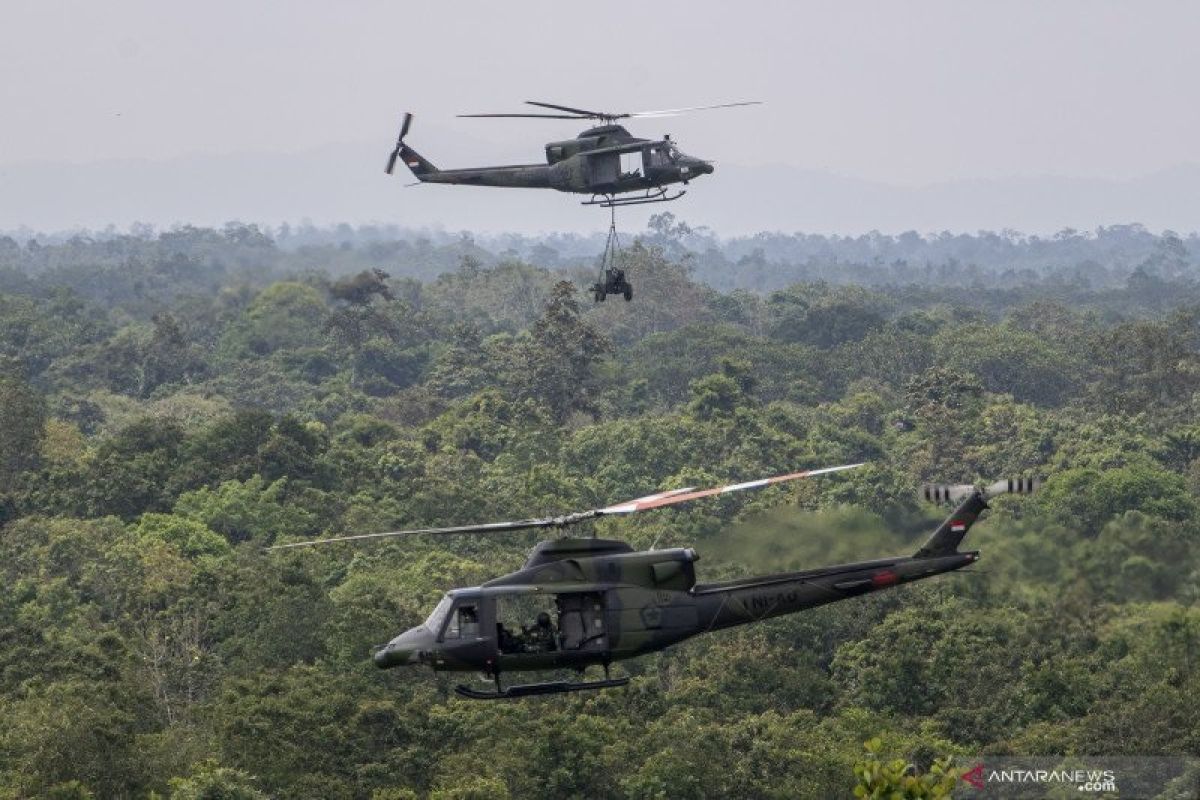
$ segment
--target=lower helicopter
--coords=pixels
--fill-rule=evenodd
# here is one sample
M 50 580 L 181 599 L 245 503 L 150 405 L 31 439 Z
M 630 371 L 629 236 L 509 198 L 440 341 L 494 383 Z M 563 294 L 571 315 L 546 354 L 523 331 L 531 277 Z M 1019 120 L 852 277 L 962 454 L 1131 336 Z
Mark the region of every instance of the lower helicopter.
M 627 685 L 629 677 L 611 678 L 610 664 L 658 651 L 701 634 L 793 613 L 962 569 L 976 563 L 980 552 L 958 550 L 966 533 L 996 495 L 1033 492 L 1039 481 L 1027 478 L 998 481 L 989 485 L 925 486 L 924 497 L 931 501 L 958 504 L 914 554 L 713 583 L 697 583 L 695 569 L 698 553 L 692 548 L 637 551 L 621 540 L 563 537 L 538 543 L 521 569 L 474 587 L 449 590 L 424 622 L 395 637 L 373 655 L 379 668 L 424 665 L 436 671 L 480 672 L 495 685 L 489 692 L 459 684 L 454 691 L 468 699 L 499 699 L 603 689 Z M 539 528 L 562 529 L 585 521 L 665 507 L 697 499 L 857 468 L 861 463 L 795 473 L 709 489 L 680 488 L 610 506 L 554 517 L 370 534 L 275 545 L 279 549 L 416 534 L 498 533 Z M 570 668 L 582 676 L 589 666 L 601 666 L 605 676 L 599 680 L 558 681 L 502 686 L 503 673 Z

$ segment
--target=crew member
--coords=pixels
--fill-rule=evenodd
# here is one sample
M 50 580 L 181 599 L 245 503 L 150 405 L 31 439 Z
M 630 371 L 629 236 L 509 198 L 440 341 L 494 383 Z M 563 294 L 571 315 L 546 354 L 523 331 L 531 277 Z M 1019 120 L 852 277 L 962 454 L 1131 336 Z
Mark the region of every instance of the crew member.
M 540 611 L 533 626 L 524 628 L 524 637 L 528 652 L 542 652 L 556 649 L 556 637 L 549 613 L 545 611 Z

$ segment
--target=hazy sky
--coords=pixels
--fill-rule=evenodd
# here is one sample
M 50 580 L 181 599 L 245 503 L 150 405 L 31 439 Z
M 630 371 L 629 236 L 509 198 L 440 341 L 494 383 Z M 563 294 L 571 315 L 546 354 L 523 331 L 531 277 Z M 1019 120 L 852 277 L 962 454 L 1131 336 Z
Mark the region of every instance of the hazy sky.
M 40 160 L 167 159 L 184 155 L 305 151 L 331 144 L 374 144 L 384 159 L 403 109 L 417 113 L 411 143 L 442 167 L 539 160 L 543 142 L 579 132 L 575 122 L 456 120 L 454 113 L 519 110 L 521 100 L 534 99 L 615 110 L 637 110 L 756 99 L 766 106 L 643 121 L 629 127 L 644 136 L 670 132 L 686 150 L 726 165 L 782 164 L 903 185 L 1044 174 L 1124 179 L 1199 160 L 1200 4 L 1188 2 L 790 2 L 664 1 L 601 5 L 564 2 L 223 2 L 5 0 L 0 10 L 0 166 Z

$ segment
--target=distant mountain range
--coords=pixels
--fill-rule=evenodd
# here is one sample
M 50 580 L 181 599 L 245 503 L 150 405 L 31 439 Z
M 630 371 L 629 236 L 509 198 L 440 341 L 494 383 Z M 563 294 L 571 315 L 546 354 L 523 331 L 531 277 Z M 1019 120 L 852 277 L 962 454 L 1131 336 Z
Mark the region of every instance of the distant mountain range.
M 177 223 L 211 225 L 233 220 L 248 222 L 388 222 L 404 226 L 499 232 L 594 231 L 606 227 L 606 213 L 577 205 L 577 198 L 555 192 L 432 186 L 403 188 L 412 179 L 406 173 L 389 179 L 382 171 L 386 145 L 336 145 L 295 153 L 200 155 L 161 160 L 110 160 L 85 163 L 31 162 L 0 167 L 0 230 L 25 226 L 42 231 L 148 222 L 161 227 Z M 1200 165 L 1183 165 L 1127 181 L 1051 176 L 941 182 L 922 186 L 901 186 L 792 167 L 749 167 L 721 162 L 715 174 L 697 181 L 684 199 L 668 206 L 644 206 L 620 211 L 619 222 L 624 229 L 640 229 L 651 214 L 668 209 L 691 225 L 706 225 L 724 236 L 767 230 L 852 234 L 875 230 L 891 233 L 1014 229 L 1030 233 L 1051 233 L 1066 227 L 1088 230 L 1104 225 L 1139 222 L 1151 229 L 1200 230 Z

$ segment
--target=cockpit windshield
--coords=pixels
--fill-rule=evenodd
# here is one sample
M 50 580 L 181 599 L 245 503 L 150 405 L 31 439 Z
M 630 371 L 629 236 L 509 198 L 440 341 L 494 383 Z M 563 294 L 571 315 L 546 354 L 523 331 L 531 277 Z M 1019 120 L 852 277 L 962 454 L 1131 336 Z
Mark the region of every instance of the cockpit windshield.
M 425 621 L 424 626 L 431 631 L 435 633 L 439 632 L 443 624 L 452 603 L 452 597 L 447 593 L 441 600 Z
M 682 154 L 672 143 L 662 143 L 656 145 L 651 148 L 651 166 L 666 166 L 677 161 Z

